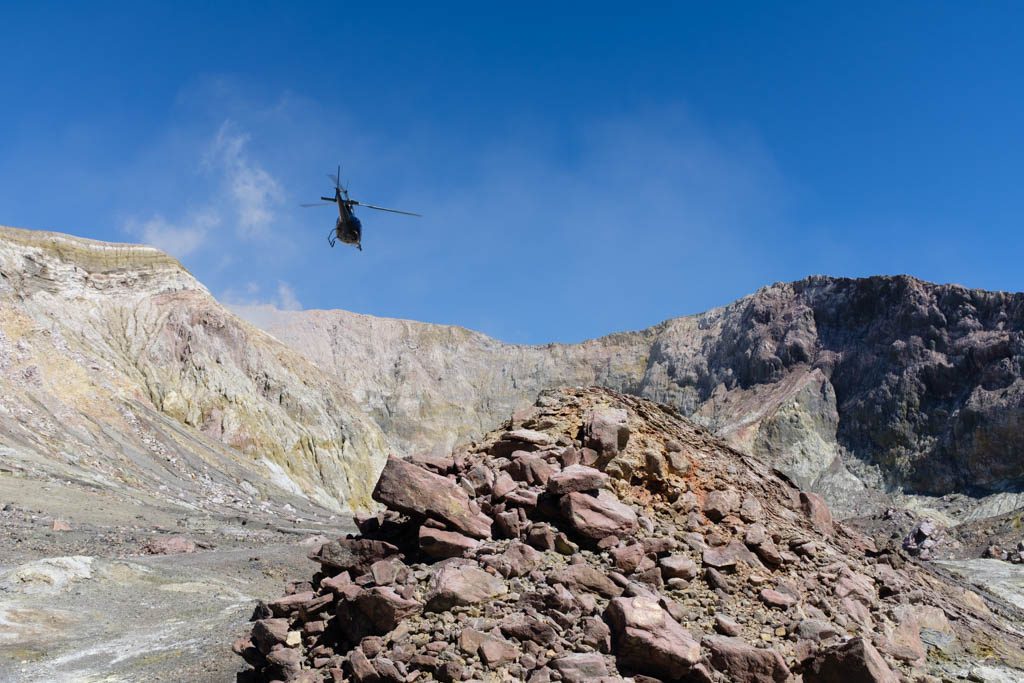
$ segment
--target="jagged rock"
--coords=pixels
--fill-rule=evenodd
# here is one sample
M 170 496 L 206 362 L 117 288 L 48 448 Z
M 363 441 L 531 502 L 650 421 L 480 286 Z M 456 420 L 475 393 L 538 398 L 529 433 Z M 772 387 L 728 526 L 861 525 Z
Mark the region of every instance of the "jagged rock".
M 703 644 L 708 647 L 711 653 L 711 663 L 714 668 L 725 673 L 732 683 L 783 683 L 790 677 L 790 672 L 783 657 L 776 650 L 756 648 L 737 638 L 709 636 L 703 639 Z
M 815 493 L 805 491 L 801 491 L 800 496 L 801 505 L 805 513 L 812 522 L 816 530 L 824 536 L 830 536 L 833 532 L 833 521 L 831 512 L 823 498 L 819 495 Z
M 854 638 L 846 642 L 827 649 L 818 654 L 805 668 L 803 675 L 804 683 L 897 683 L 898 679 L 875 648 L 863 638 Z
M 467 552 L 475 549 L 480 544 L 477 540 L 456 532 L 437 529 L 424 526 L 419 529 L 419 547 L 427 555 L 436 559 L 445 559 L 453 557 L 460 557 Z
M 600 652 L 605 653 L 609 652 L 611 647 L 610 636 L 610 630 L 606 624 L 601 620 L 595 617 L 586 617 L 582 623 L 582 632 L 581 641 L 586 645 Z
M 252 641 L 262 654 L 268 654 L 275 645 L 286 643 L 289 627 L 288 619 L 280 618 L 273 618 L 260 620 L 255 622 L 252 631 Z
M 431 611 L 442 611 L 450 609 L 455 606 L 475 604 L 506 593 L 508 589 L 504 581 L 480 569 L 472 564 L 459 564 L 451 563 L 443 566 L 435 573 L 430 582 L 430 591 L 427 597 L 427 609 Z
M 278 668 L 286 679 L 290 679 L 299 673 L 301 669 L 301 656 L 299 652 L 290 648 L 285 647 L 271 650 L 266 656 L 268 663 Z
M 595 491 L 603 487 L 608 480 L 608 476 L 599 470 L 583 465 L 575 464 L 567 467 L 552 477 L 547 484 L 548 492 L 555 494 L 563 494 L 573 492 Z
M 602 490 L 596 496 L 580 492 L 571 492 L 561 498 L 561 512 L 575 532 L 594 541 L 612 535 L 623 537 L 632 535 L 638 527 L 638 519 L 636 513 L 628 506 L 618 501 L 614 494 Z
M 656 601 L 642 597 L 616 598 L 610 601 L 605 616 L 611 629 L 613 651 L 620 666 L 629 671 L 669 679 L 680 678 L 695 664 L 700 660 L 700 646 Z
M 398 553 L 398 548 L 391 544 L 382 541 L 365 539 L 340 539 L 323 544 L 315 553 L 309 555 L 311 559 L 332 570 L 337 573 L 344 572 L 351 572 L 356 575 L 365 573 L 374 562 Z
M 492 520 L 479 511 L 463 489 L 450 480 L 409 462 L 392 457 L 387 461 L 373 492 L 373 499 L 403 513 L 431 517 L 450 524 L 454 529 L 475 538 L 490 538 Z
M 366 636 L 382 635 L 391 631 L 405 618 L 422 610 L 424 605 L 414 599 L 404 598 L 390 587 L 376 587 L 356 592 L 351 598 L 338 600 L 337 615 L 340 624 L 344 625 L 344 632 L 349 638 L 358 640 Z

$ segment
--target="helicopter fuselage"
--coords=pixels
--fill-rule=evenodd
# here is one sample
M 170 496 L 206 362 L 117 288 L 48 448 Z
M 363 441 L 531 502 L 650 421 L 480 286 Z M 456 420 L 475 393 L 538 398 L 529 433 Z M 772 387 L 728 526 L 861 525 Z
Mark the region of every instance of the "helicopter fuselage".
M 339 216 L 336 222 L 334 234 L 336 239 L 342 243 L 354 245 L 361 249 L 361 222 L 354 214 L 349 203 L 339 190 L 336 190 L 334 201 L 338 208 Z M 330 198 L 322 197 L 324 201 Z

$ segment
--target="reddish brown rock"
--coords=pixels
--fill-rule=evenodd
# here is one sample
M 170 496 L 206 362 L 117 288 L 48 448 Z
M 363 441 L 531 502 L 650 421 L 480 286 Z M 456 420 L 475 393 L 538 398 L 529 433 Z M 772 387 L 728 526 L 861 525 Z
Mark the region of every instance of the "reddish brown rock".
M 448 531 L 422 526 L 419 531 L 419 545 L 424 554 L 435 559 L 444 559 L 463 556 L 466 552 L 471 551 L 478 547 L 479 541 L 454 531 Z
M 801 506 L 804 512 L 810 520 L 815 529 L 824 536 L 830 536 L 833 532 L 833 520 L 831 512 L 823 498 L 818 494 L 810 492 L 801 491 L 800 496 Z
M 503 638 L 492 636 L 486 636 L 480 644 L 478 650 L 481 661 L 486 665 L 493 668 L 505 663 L 515 661 L 518 656 L 519 651 L 515 644 Z
M 608 670 L 603 656 L 597 653 L 574 653 L 554 659 L 548 665 L 561 675 L 561 679 L 567 683 L 584 683 L 597 680 L 608 675 Z
M 437 570 L 430 582 L 430 591 L 427 597 L 427 610 L 432 611 L 442 611 L 450 609 L 455 606 L 475 604 L 506 593 L 508 589 L 505 582 L 481 569 L 474 564 L 448 564 Z
M 660 559 L 659 564 L 664 579 L 680 578 L 688 581 L 694 579 L 698 574 L 698 568 L 696 563 L 691 559 L 684 555 L 671 555 L 671 556 Z
M 854 638 L 846 642 L 832 647 L 819 653 L 806 667 L 803 676 L 804 683 L 897 683 L 898 678 L 873 646 L 863 638 Z
M 352 639 L 360 639 L 366 636 L 383 635 L 396 628 L 403 619 L 422 610 L 423 606 L 416 600 L 404 598 L 390 587 L 375 587 L 357 592 L 352 599 L 342 598 L 338 603 L 336 614 L 346 636 Z
M 487 567 L 494 567 L 503 577 L 510 578 L 523 576 L 534 570 L 540 563 L 542 559 L 542 554 L 530 546 L 518 541 L 514 541 L 499 555 L 489 555 L 481 557 L 480 561 Z
M 790 677 L 790 672 L 782 655 L 775 650 L 756 648 L 737 638 L 714 636 L 704 638 L 702 642 L 711 652 L 711 663 L 714 668 L 725 673 L 731 683 L 783 683 Z
M 513 479 L 531 485 L 544 486 L 557 471 L 555 467 L 550 464 L 539 455 L 530 453 L 521 452 L 513 454 L 513 460 L 506 470 Z
M 350 539 L 346 538 L 328 542 L 324 544 L 314 553 L 308 557 L 336 573 L 345 572 L 351 572 L 355 576 L 365 573 L 373 563 L 398 553 L 398 548 L 386 542 L 366 539 Z
M 578 534 L 595 541 L 610 535 L 616 535 L 620 537 L 629 537 L 636 531 L 638 524 L 637 516 L 631 507 L 620 502 L 613 494 L 603 490 L 596 496 L 580 492 L 572 492 L 564 496 L 561 503 L 561 512 L 571 526 Z
M 456 530 L 475 538 L 491 538 L 491 519 L 482 513 L 470 499 L 466 491 L 448 478 L 438 475 L 410 462 L 391 457 L 387 462 L 373 492 L 373 499 L 402 513 L 429 517 L 443 521 Z
M 617 569 L 627 575 L 633 573 L 644 559 L 646 555 L 645 549 L 643 545 L 639 543 L 635 543 L 630 545 L 616 547 L 611 550 L 611 555 Z
M 264 654 L 268 653 L 275 645 L 282 644 L 286 642 L 289 629 L 289 620 L 282 618 L 267 619 L 259 620 L 254 623 L 251 636 L 253 644 Z
M 603 572 L 588 564 L 581 563 L 579 564 L 571 564 L 548 575 L 548 583 L 561 583 L 573 591 L 587 590 L 608 598 L 622 595 L 622 588 L 615 583 Z
M 613 650 L 620 667 L 627 671 L 668 679 L 682 678 L 701 657 L 699 644 L 653 599 L 642 597 L 616 598 L 610 601 L 605 616 L 611 631 Z
M 191 553 L 196 552 L 197 547 L 194 541 L 183 536 L 168 536 L 151 539 L 143 547 L 143 552 L 147 554 L 160 555 Z
M 723 570 L 729 570 L 735 567 L 739 561 L 754 566 L 759 566 L 760 564 L 755 555 L 748 550 L 743 544 L 737 541 L 732 541 L 724 546 L 706 548 L 702 554 L 702 561 L 704 565 Z
M 551 477 L 547 484 L 548 492 L 555 494 L 563 494 L 572 492 L 595 491 L 603 487 L 608 479 L 608 475 L 594 468 L 578 464 L 567 466 L 560 472 Z
M 765 588 L 761 590 L 759 594 L 760 600 L 770 607 L 778 609 L 788 609 L 799 601 L 794 596 L 772 589 Z
M 613 457 L 626 447 L 630 433 L 628 425 L 628 415 L 626 410 L 619 408 L 596 407 L 586 417 L 585 427 L 586 445 L 592 448 L 604 458 L 609 459 Z
M 704 514 L 711 520 L 717 522 L 738 509 L 740 505 L 740 499 L 738 494 L 732 490 L 716 490 L 708 493 L 703 506 Z

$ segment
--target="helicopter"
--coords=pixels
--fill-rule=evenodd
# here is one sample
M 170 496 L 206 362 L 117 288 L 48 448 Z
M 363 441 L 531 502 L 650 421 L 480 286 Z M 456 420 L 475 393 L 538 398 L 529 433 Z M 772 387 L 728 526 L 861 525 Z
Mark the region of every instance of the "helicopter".
M 420 217 L 420 214 L 383 207 L 360 202 L 349 197 L 348 190 L 340 182 L 340 164 L 336 174 L 326 176 L 334 183 L 334 197 L 320 197 L 321 202 L 300 205 L 304 207 L 322 206 L 329 204 L 337 204 L 339 215 L 334 228 L 328 235 L 328 242 L 333 249 L 337 241 L 355 246 L 362 252 L 361 240 L 362 230 L 361 221 L 355 216 L 353 207 L 358 206 L 405 215 Z

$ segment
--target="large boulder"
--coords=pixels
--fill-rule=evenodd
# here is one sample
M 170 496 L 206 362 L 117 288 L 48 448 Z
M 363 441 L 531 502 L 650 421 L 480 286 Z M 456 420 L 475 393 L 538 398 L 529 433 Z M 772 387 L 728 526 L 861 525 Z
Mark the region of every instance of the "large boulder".
M 335 574 L 342 572 L 350 572 L 354 575 L 359 575 L 365 573 L 373 563 L 399 553 L 398 548 L 390 543 L 378 540 L 345 538 L 325 543 L 314 553 L 308 556 Z
M 466 552 L 473 550 L 479 545 L 479 541 L 457 532 L 442 530 L 424 526 L 419 529 L 419 545 L 424 554 L 435 559 L 444 559 L 463 556 Z
M 444 611 L 456 606 L 464 606 L 482 602 L 506 593 L 508 589 L 503 580 L 481 569 L 474 564 L 452 562 L 440 567 L 430 581 L 430 591 L 427 596 L 427 611 Z
M 620 667 L 626 671 L 669 680 L 680 678 L 688 672 L 701 658 L 699 643 L 654 600 L 646 597 L 620 598 L 611 599 L 605 613 L 605 619 L 610 624 L 613 651 Z
M 610 536 L 629 537 L 637 530 L 638 518 L 632 508 L 620 502 L 612 493 L 602 490 L 596 496 L 581 492 L 570 492 L 561 499 L 561 512 L 571 527 L 579 534 L 594 541 Z
M 373 493 L 373 499 L 393 509 L 406 514 L 430 517 L 445 522 L 456 530 L 475 538 L 491 538 L 491 520 L 470 499 L 466 491 L 450 479 L 433 473 L 413 463 L 390 456 L 381 474 Z
M 737 683 L 782 683 L 789 678 L 790 672 L 781 654 L 774 650 L 753 647 L 739 638 L 713 636 L 704 638 L 703 642 L 711 652 L 711 663 L 714 668 L 726 674 L 730 682 Z
M 864 638 L 854 638 L 846 642 L 835 646 L 821 652 L 806 666 L 803 676 L 804 683 L 897 683 L 898 679 L 876 649 Z
M 415 600 L 403 598 L 391 587 L 375 587 L 367 590 L 355 591 L 353 595 L 339 601 L 336 611 L 338 622 L 347 638 L 356 642 L 365 636 L 383 635 L 396 628 L 402 620 L 422 610 L 422 604 Z
M 550 478 L 547 484 L 548 492 L 555 494 L 564 494 L 579 491 L 591 491 L 601 489 L 608 480 L 608 475 L 594 468 L 579 464 L 575 464 L 567 467 Z

